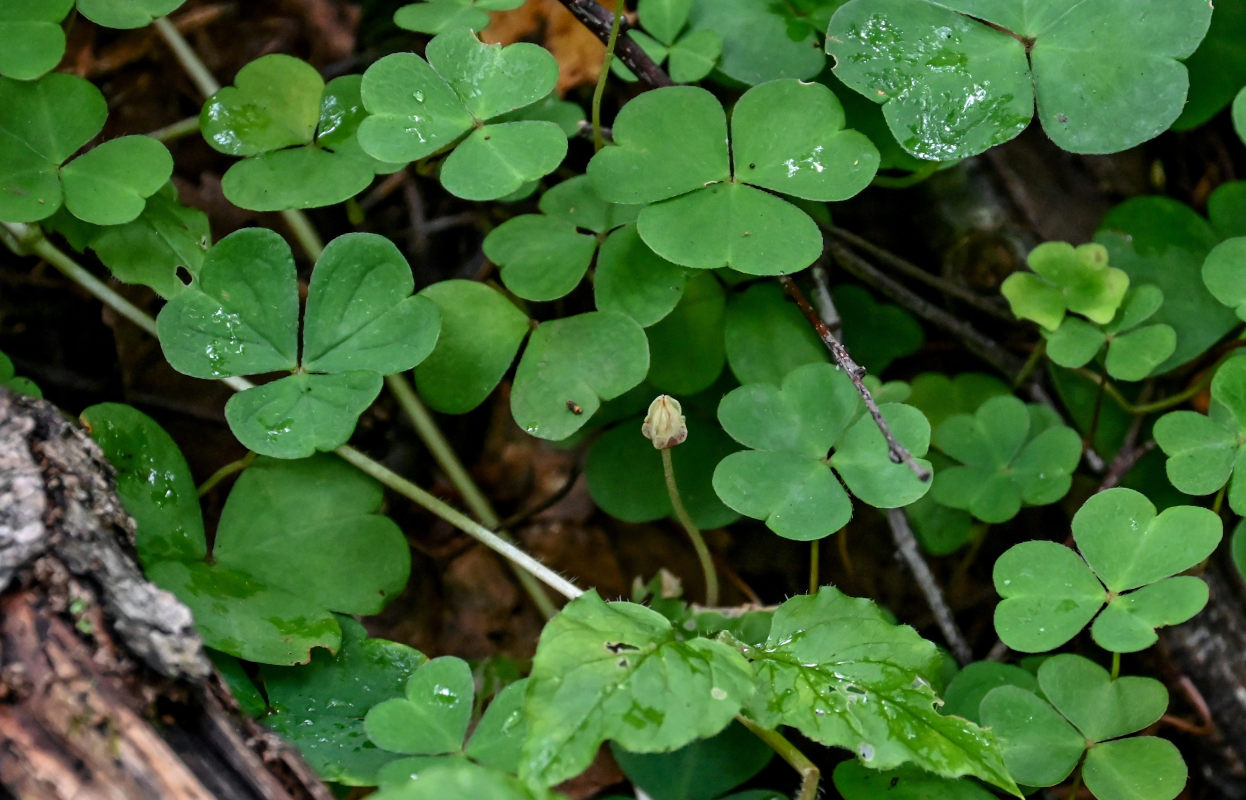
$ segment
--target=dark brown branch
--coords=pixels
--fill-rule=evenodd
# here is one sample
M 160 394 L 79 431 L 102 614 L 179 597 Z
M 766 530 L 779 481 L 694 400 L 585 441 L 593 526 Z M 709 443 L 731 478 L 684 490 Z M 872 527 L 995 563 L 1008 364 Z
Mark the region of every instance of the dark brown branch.
M 673 82 L 670 78 L 641 48 L 631 37 L 626 35 L 631 27 L 624 18 L 620 23 L 619 33 L 614 54 L 641 80 L 653 87 L 672 86 Z M 608 42 L 614 21 L 614 13 L 592 0 L 559 0 L 573 16 L 600 40 L 604 45 Z
M 779 278 L 786 293 L 792 298 L 823 341 L 838 366 L 848 374 L 861 397 L 871 417 L 887 442 L 890 457 L 893 462 L 906 464 L 921 481 L 928 481 L 931 476 L 930 471 L 917 464 L 909 451 L 895 439 L 877 404 L 863 382 L 866 370 L 855 362 L 847 350 L 835 337 L 826 324 L 819 316 L 795 282 L 788 276 L 784 275 Z

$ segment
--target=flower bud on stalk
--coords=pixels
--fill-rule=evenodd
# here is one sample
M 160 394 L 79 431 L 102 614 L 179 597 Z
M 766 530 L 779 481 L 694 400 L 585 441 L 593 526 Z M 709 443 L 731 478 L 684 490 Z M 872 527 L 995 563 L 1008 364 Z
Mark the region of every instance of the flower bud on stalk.
M 657 397 L 651 404 L 641 427 L 642 434 L 651 441 L 656 449 L 666 450 L 685 441 L 687 437 L 687 428 L 680 402 L 665 394 Z

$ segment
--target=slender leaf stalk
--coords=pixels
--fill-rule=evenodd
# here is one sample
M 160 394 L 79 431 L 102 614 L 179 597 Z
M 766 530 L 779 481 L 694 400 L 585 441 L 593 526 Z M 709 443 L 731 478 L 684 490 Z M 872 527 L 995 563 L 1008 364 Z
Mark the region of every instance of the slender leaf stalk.
M 226 478 L 247 468 L 254 461 L 257 456 L 255 452 L 249 451 L 246 455 L 221 467 L 200 485 L 197 490 L 197 496 L 201 498 L 207 494 Z
M 622 16 L 622 4 L 620 3 L 619 13 L 614 14 L 606 46 L 606 50 L 592 99 L 591 112 L 594 147 L 595 152 L 601 150 L 605 143 L 602 133 L 601 118 L 601 103 L 619 33 Z
M 388 388 L 415 428 L 419 436 L 451 483 L 459 492 L 469 509 L 484 526 L 494 530 L 504 541 L 514 543 L 506 531 L 499 529 L 501 521 L 484 494 L 476 484 L 452 448 L 430 413 L 406 379 L 400 375 L 388 375 L 385 379 Z M 545 618 L 551 618 L 557 613 L 557 609 L 544 591 L 529 572 L 510 562 L 515 568 L 516 577 Z
M 801 784 L 793 800 L 816 800 L 820 778 L 820 769 L 794 745 L 778 731 L 764 728 L 742 714 L 736 714 L 736 720 L 770 747 L 778 755 L 798 772 L 801 777 Z
M 675 516 L 688 535 L 702 568 L 706 590 L 706 606 L 717 607 L 719 599 L 719 582 L 710 552 L 701 533 L 684 506 L 680 497 L 674 473 L 670 447 L 660 450 L 667 490 Z

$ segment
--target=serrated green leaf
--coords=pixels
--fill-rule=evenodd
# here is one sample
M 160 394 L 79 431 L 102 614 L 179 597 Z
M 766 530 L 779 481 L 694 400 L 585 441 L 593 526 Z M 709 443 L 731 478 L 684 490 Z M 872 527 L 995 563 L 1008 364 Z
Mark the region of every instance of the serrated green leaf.
M 562 439 L 576 432 L 597 411 L 602 401 L 617 397 L 641 382 L 648 370 L 649 352 L 643 329 L 628 317 L 612 312 L 590 312 L 543 323 L 533 332 L 517 369 L 511 395 L 511 410 L 516 423 L 531 435 L 552 440 Z
M 342 646 L 335 655 L 315 652 L 309 665 L 301 667 L 262 667 L 261 672 L 272 712 L 263 721 L 295 745 L 323 779 L 346 785 L 374 786 L 378 768 L 395 759 L 395 755 L 374 747 L 368 739 L 363 724 L 365 714 L 375 704 L 401 695 L 406 681 L 426 657 L 418 651 L 397 642 L 368 638 L 363 626 L 352 619 L 339 616 L 342 632 Z
M 431 755 L 460 751 L 471 719 L 474 691 L 471 669 L 464 660 L 448 656 L 434 659 L 420 666 L 407 682 L 404 697 L 390 699 L 371 707 L 364 720 L 364 726 L 371 741 L 383 750 L 402 754 Z
M 633 752 L 660 752 L 676 749 L 696 739 L 711 736 L 726 727 L 754 687 L 754 677 L 745 659 L 727 645 L 702 639 L 678 642 L 669 621 L 653 610 L 631 603 L 607 603 L 591 590 L 564 607 L 542 630 L 525 700 L 529 729 L 520 769 L 522 779 L 549 786 L 581 772 L 591 762 L 600 744 L 608 739 Z
M 432 409 L 445 413 L 464 413 L 476 407 L 491 393 L 508 369 L 529 329 L 529 319 L 498 291 L 483 283 L 461 280 L 436 282 L 418 293 L 436 304 L 441 314 L 441 332 L 433 351 L 415 369 L 414 376 L 418 392 Z
M 757 675 L 757 691 L 746 705 L 746 713 L 763 726 L 790 725 L 821 744 L 846 747 L 872 768 L 885 769 L 911 763 L 945 777 L 973 775 L 1011 793 L 1019 794 L 1003 763 L 994 735 L 961 718 L 940 716 L 933 707 L 939 701 L 923 676 L 938 656 L 934 645 L 918 636 L 911 628 L 894 625 L 868 600 L 850 598 L 831 587 L 824 587 L 815 595 L 793 597 L 778 608 L 765 645 L 748 651 Z

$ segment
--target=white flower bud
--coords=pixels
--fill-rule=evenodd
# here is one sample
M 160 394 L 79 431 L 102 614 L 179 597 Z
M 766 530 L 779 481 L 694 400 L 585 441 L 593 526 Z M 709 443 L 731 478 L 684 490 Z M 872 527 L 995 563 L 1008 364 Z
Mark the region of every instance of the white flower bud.
M 670 448 L 685 441 L 687 437 L 687 429 L 680 403 L 669 395 L 660 395 L 651 403 L 641 428 L 642 434 L 653 442 L 655 448 L 661 450 Z

